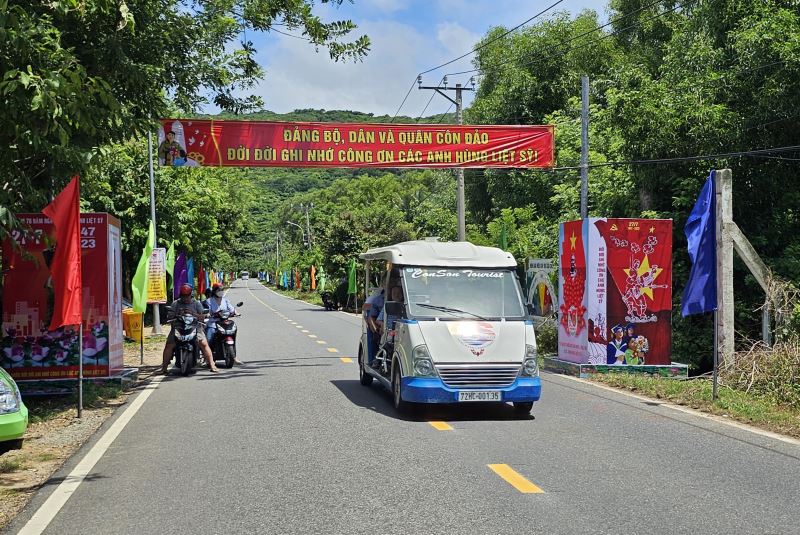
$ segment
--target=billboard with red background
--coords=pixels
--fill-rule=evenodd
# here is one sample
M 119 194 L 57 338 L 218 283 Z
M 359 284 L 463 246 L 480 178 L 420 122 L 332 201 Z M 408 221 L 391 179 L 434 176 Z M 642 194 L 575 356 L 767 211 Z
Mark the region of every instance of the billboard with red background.
M 52 331 L 47 331 L 54 303 L 54 295 L 49 268 L 53 252 L 52 244 L 54 229 L 50 219 L 41 214 L 19 214 L 20 221 L 29 228 L 29 232 L 15 231 L 12 236 L 18 247 L 14 248 L 9 240 L 3 243 L 3 258 L 2 333 L 0 363 L 16 380 L 77 378 L 79 351 L 77 327 L 65 327 Z M 121 257 L 119 220 L 105 213 L 82 213 L 81 218 L 82 291 L 84 376 L 89 377 L 110 376 L 123 368 L 121 312 Z
M 672 251 L 672 220 L 591 218 L 585 220 L 562 223 L 560 232 L 559 359 L 578 363 L 620 365 L 671 365 Z

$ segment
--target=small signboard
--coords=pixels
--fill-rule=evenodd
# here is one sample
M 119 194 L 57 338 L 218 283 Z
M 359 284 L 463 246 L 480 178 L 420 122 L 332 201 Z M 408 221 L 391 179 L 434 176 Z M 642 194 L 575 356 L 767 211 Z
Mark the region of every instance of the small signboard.
M 533 306 L 533 316 L 543 318 L 551 317 L 555 313 L 556 295 L 551 279 L 555 269 L 554 263 L 549 259 L 537 259 L 529 258 L 526 273 L 526 284 L 527 302 Z
M 149 259 L 147 279 L 148 290 L 147 295 L 149 304 L 156 303 L 162 304 L 167 302 L 166 277 L 166 249 L 162 248 L 154 248 Z

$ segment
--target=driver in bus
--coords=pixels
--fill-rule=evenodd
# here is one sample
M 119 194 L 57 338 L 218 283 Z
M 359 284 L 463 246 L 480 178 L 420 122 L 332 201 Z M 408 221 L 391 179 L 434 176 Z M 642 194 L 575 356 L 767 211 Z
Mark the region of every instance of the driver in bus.
M 385 327 L 387 330 L 387 342 L 393 342 L 393 339 L 389 339 L 393 334 L 394 324 L 398 317 L 386 314 L 385 303 L 377 318 L 376 323 L 378 328 L 378 332 L 382 333 Z M 403 293 L 402 288 L 399 283 L 390 289 L 390 301 L 403 303 Z

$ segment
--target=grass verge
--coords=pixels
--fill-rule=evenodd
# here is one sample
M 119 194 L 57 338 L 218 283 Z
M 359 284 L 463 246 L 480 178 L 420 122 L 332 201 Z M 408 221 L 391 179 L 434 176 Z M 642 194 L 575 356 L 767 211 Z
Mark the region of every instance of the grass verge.
M 26 399 L 25 403 L 29 410 L 29 419 L 30 423 L 42 422 L 62 416 L 64 412 L 74 410 L 77 405 L 77 392 L 67 396 L 43 397 L 31 397 Z M 83 394 L 84 408 L 97 408 L 105 405 L 105 401 L 118 398 L 123 392 L 121 386 L 114 384 L 95 384 L 88 381 L 84 383 Z
M 712 383 L 705 379 L 683 380 L 666 380 L 662 378 L 647 377 L 624 374 L 613 374 L 601 375 L 591 376 L 591 380 L 617 388 L 633 391 L 652 398 L 664 400 L 705 412 L 726 417 L 774 432 L 800 438 L 800 411 L 791 407 L 778 404 L 771 399 L 722 386 L 718 387 L 718 399 L 712 402 Z
M 21 469 L 25 467 L 24 461 L 20 459 L 8 459 L 0 458 L 0 474 L 4 474 L 13 472 Z
M 294 290 L 283 290 L 270 286 L 269 288 L 278 293 L 284 296 L 304 301 L 313 304 L 321 306 L 323 305 L 321 297 L 319 293 L 315 291 L 309 292 Z

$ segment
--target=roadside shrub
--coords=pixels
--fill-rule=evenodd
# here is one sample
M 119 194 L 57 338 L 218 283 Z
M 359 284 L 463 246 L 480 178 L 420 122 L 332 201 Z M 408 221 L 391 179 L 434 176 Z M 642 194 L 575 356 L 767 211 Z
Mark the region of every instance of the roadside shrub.
M 777 403 L 800 409 L 800 337 L 794 336 L 786 340 L 776 343 L 773 347 L 769 347 L 760 342 L 754 344 L 749 351 L 737 353 L 732 362 L 727 364 L 720 369 L 720 375 L 723 383 L 733 388 L 766 397 Z
M 551 356 L 557 354 L 558 350 L 557 344 L 558 338 L 558 333 L 555 321 L 550 319 L 548 319 L 540 325 L 536 327 L 536 338 L 538 354 L 541 356 Z

